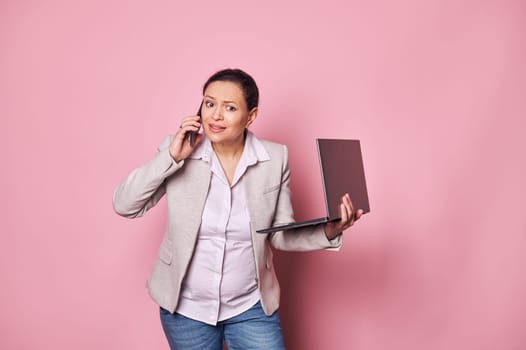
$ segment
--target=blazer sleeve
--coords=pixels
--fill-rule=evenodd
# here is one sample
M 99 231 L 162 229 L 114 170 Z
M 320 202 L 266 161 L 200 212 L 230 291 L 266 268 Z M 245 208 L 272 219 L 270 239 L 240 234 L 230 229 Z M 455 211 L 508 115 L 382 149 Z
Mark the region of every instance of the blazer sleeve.
M 339 250 L 342 244 L 342 234 L 331 240 L 326 237 L 324 230 L 324 224 L 318 224 L 318 225 L 281 231 L 279 231 L 269 234 L 269 239 L 272 246 L 280 250 L 297 251 L 308 251 L 324 249 L 333 250 Z M 294 221 L 293 211 L 291 202 L 290 179 L 290 170 L 288 164 L 288 152 L 286 146 L 283 146 L 283 158 L 281 187 L 276 209 L 273 225 L 286 224 Z
M 155 206 L 165 193 L 165 179 L 171 175 L 183 166 L 184 160 L 177 163 L 174 161 L 169 152 L 169 147 L 172 137 L 168 135 L 159 146 L 156 155 L 149 161 L 140 167 L 133 170 L 116 188 L 113 195 L 113 207 L 116 213 L 127 218 L 135 218 L 144 215 L 146 211 Z

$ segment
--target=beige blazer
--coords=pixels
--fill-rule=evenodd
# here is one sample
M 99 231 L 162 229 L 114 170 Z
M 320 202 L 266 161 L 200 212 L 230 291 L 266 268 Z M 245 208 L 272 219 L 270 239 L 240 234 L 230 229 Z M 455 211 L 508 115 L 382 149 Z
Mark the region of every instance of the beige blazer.
M 147 287 L 153 300 L 165 309 L 174 312 L 177 307 L 182 283 L 192 257 L 198 234 L 211 176 L 210 164 L 198 159 L 189 159 L 176 163 L 171 157 L 168 150 L 172 137 L 168 136 L 160 145 L 157 153 L 149 162 L 134 170 L 119 184 L 114 193 L 113 200 L 114 210 L 120 215 L 130 218 L 140 217 L 151 208 L 166 194 L 168 215 L 166 230 L 155 262 L 147 283 Z M 341 235 L 330 241 L 325 236 L 322 225 L 306 228 L 265 234 L 255 233 L 259 229 L 294 221 L 289 188 L 290 175 L 287 150 L 285 146 L 261 140 L 270 157 L 269 161 L 261 161 L 246 170 L 245 181 L 247 201 L 258 282 L 262 306 L 268 316 L 279 308 L 280 290 L 273 263 L 271 246 L 281 250 L 304 251 L 323 249 L 339 249 L 342 241 Z

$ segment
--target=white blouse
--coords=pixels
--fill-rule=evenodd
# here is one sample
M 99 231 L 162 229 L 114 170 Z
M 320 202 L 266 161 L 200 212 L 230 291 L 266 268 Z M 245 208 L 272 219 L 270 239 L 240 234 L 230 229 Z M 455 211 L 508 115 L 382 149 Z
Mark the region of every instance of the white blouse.
M 260 299 L 251 237 L 250 220 L 246 202 L 246 196 L 243 177 L 248 167 L 260 161 L 268 160 L 269 156 L 262 144 L 251 132 L 247 132 L 244 150 L 236 169 L 232 184 L 230 186 L 219 161 L 213 150 L 211 143 L 206 137 L 190 157 L 210 163 L 212 174 L 210 185 L 203 213 L 198 239 L 190 266 L 185 277 L 178 306 L 176 312 L 185 316 L 214 326 L 220 321 L 233 317 L 249 309 Z

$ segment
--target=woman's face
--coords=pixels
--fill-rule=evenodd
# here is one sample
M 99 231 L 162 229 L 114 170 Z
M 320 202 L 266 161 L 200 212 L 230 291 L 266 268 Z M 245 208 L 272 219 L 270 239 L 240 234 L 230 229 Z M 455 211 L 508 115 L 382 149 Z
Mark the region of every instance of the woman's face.
M 203 131 L 212 143 L 231 145 L 244 142 L 244 130 L 253 122 L 257 115 L 257 107 L 248 112 L 243 92 L 241 88 L 238 84 L 227 81 L 216 81 L 209 84 L 204 93 L 201 109 L 202 123 Z

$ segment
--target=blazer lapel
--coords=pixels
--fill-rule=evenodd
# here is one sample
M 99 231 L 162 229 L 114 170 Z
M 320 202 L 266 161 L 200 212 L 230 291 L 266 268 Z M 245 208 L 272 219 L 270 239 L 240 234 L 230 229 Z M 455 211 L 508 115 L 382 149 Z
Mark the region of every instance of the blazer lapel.
M 177 201 L 178 215 L 181 219 L 177 221 L 185 235 L 179 238 L 183 240 L 180 244 L 187 247 L 193 247 L 196 240 L 201 222 L 202 215 L 208 192 L 211 175 L 210 164 L 201 160 L 188 160 L 181 171 L 185 171 L 185 178 L 190 180 L 177 184 L 178 188 L 176 192 L 180 194 L 174 199 Z M 193 248 L 188 250 L 192 252 Z

